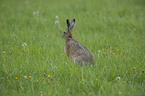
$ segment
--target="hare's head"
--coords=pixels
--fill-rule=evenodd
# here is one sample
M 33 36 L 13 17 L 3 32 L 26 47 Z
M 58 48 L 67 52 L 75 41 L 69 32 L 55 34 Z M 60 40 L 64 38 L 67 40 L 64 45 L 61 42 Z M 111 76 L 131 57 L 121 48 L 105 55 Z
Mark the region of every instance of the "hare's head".
M 66 20 L 67 26 L 67 30 L 63 32 L 65 33 L 62 34 L 62 38 L 66 39 L 69 38 L 73 38 L 72 33 L 72 31 L 74 27 L 75 23 L 75 19 L 74 18 L 70 24 L 69 19 Z

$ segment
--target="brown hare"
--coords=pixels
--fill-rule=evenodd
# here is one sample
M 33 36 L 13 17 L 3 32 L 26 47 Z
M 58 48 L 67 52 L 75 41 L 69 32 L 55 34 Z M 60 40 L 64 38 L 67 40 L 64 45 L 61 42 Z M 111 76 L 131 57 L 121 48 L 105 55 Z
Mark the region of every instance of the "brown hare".
M 81 66 L 89 64 L 90 65 L 94 65 L 94 57 L 93 55 L 86 47 L 79 43 L 79 41 L 78 41 L 73 38 L 72 31 L 74 27 L 75 23 L 75 19 L 74 18 L 70 24 L 69 19 L 66 20 L 67 26 L 67 30 L 65 31 L 64 32 L 62 36 L 63 39 L 64 37 L 65 41 L 65 51 L 66 55 L 70 58 L 69 59 L 73 58 L 74 63 L 77 64 L 77 63 L 81 65 Z

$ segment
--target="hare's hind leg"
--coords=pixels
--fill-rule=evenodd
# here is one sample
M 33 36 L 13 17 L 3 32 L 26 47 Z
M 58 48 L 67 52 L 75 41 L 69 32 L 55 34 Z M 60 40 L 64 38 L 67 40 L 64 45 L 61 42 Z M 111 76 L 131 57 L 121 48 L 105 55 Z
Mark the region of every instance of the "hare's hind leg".
M 76 60 L 76 63 L 80 65 L 81 67 L 85 65 L 85 64 L 86 63 L 81 60 Z

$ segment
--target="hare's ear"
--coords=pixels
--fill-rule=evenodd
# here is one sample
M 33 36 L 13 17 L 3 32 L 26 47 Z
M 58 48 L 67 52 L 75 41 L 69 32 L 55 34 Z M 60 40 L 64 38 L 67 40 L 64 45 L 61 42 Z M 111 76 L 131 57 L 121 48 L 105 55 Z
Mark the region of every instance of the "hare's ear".
M 75 19 L 73 19 L 70 25 L 70 30 L 72 30 L 74 28 L 75 24 Z
M 66 20 L 67 25 L 67 29 L 69 29 L 70 25 L 69 19 Z

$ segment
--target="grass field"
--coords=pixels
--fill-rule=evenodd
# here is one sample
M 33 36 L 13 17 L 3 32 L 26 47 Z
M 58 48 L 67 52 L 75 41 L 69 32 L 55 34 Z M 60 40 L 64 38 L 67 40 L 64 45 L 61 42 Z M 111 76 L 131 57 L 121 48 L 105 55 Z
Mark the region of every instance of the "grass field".
M 0 96 L 83 96 L 145 96 L 145 22 L 145 0 L 0 0 Z M 65 40 L 60 37 L 66 28 L 66 19 L 71 19 L 76 18 L 76 24 L 73 33 L 74 38 L 89 49 L 93 54 L 95 58 L 95 66 L 91 67 L 87 66 L 81 67 L 76 65 L 68 59 L 64 52 Z

